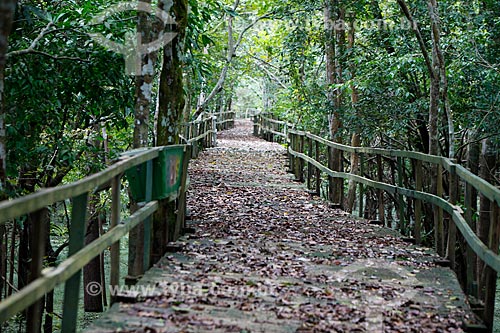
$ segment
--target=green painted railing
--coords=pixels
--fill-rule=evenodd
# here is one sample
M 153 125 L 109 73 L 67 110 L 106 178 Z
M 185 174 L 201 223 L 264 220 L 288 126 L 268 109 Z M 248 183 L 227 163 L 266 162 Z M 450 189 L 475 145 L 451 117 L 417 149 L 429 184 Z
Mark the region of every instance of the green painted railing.
M 337 198 L 335 203 L 341 206 L 346 202 L 345 189 L 345 180 L 356 183 L 356 195 L 359 215 L 374 219 L 389 226 L 386 216 L 392 215 L 395 210 L 399 219 L 397 228 L 404 236 L 413 236 L 416 243 L 420 244 L 422 240 L 422 231 L 424 222 L 433 227 L 434 246 L 438 253 L 449 260 L 449 265 L 458 273 L 465 291 L 469 295 L 482 300 L 484 308 L 479 312 L 485 323 L 491 328 L 493 323 L 497 275 L 500 271 L 499 241 L 500 237 L 500 189 L 489 183 L 448 158 L 415 152 L 377 148 L 353 147 L 332 142 L 310 133 L 294 130 L 291 124 L 262 115 L 254 117 L 254 133 L 270 140 L 280 140 L 288 143 L 288 151 L 290 158 L 290 169 L 298 180 L 307 182 L 307 186 L 319 195 L 326 191 L 329 199 Z M 490 230 L 487 239 L 482 239 L 475 233 L 474 202 L 478 203 L 478 197 L 473 195 L 472 188 L 477 191 L 490 209 L 480 214 L 486 214 L 490 222 Z M 360 162 L 358 166 L 351 166 L 344 154 L 357 155 Z M 479 272 L 475 269 L 477 258 L 483 263 L 484 271 Z M 457 264 L 457 250 L 462 252 L 459 257 L 465 258 L 460 268 Z M 435 171 L 435 191 L 432 191 L 431 170 Z M 374 203 L 372 212 L 367 214 L 367 200 Z M 323 174 L 327 177 L 326 189 L 322 190 Z M 426 217 L 424 202 L 431 206 Z M 331 163 L 336 155 L 340 165 Z M 386 174 L 393 174 L 393 179 L 387 180 Z M 387 207 L 387 201 L 392 201 L 391 208 Z M 335 188 L 335 182 L 340 182 L 340 186 Z M 334 195 L 336 190 L 342 192 Z
M 185 124 L 185 145 L 139 149 L 125 153 L 112 165 L 100 172 L 73 183 L 52 188 L 42 189 L 35 193 L 13 200 L 0 202 L 0 225 L 30 214 L 34 237 L 33 244 L 38 245 L 31 258 L 31 281 L 23 288 L 0 302 L 0 325 L 22 311 L 27 310 L 27 331 L 38 332 L 40 325 L 41 299 L 57 286 L 64 283 L 64 293 L 62 327 L 62 332 L 75 332 L 81 292 L 81 274 L 83 267 L 110 247 L 110 285 L 116 286 L 120 284 L 119 258 L 120 250 L 119 241 L 138 225 L 144 225 L 144 247 L 133 255 L 143 258 L 142 274 L 152 265 L 151 244 L 153 229 L 151 217 L 157 210 L 159 205 L 158 200 L 164 199 L 177 202 L 175 209 L 176 218 L 173 238 L 177 238 L 183 229 L 185 217 L 188 163 L 194 151 L 216 145 L 216 131 L 234 127 L 235 113 L 230 111 L 206 116 L 200 120 Z M 55 267 L 43 268 L 46 222 L 42 217 L 37 218 L 37 212 L 56 203 L 67 201 L 72 201 L 68 258 Z M 89 195 L 111 190 L 111 217 L 109 230 L 99 238 L 87 245 L 84 244 L 89 205 Z M 120 216 L 121 205 L 120 198 L 122 178 L 125 174 L 128 180 L 130 191 L 138 203 L 139 209 L 126 219 L 122 220 Z
M 174 168 L 168 169 L 169 177 L 176 179 L 175 186 L 170 188 L 170 199 L 178 199 L 185 200 L 187 169 L 191 147 L 186 145 L 142 149 L 125 154 L 112 165 L 103 171 L 73 183 L 54 188 L 44 189 L 32 194 L 13 200 L 0 202 L 0 223 L 15 219 L 68 199 L 72 201 L 71 223 L 68 258 L 56 267 L 42 269 L 44 249 L 33 253 L 32 266 L 39 268 L 31 272 L 32 280 L 27 286 L 0 302 L 0 322 L 3 323 L 18 313 L 30 307 L 30 313 L 37 317 L 40 310 L 40 299 L 59 284 L 65 283 L 65 290 L 63 306 L 62 332 L 74 332 L 76 328 L 79 297 L 81 289 L 80 284 L 82 267 L 111 246 L 111 263 L 110 284 L 119 285 L 119 240 L 140 224 L 149 224 L 145 229 L 144 241 L 145 247 L 150 244 L 151 234 L 150 216 L 158 209 L 158 201 L 151 201 L 153 190 L 153 166 L 161 156 L 178 157 L 181 152 L 182 162 Z M 109 231 L 93 242 L 84 247 L 85 230 L 88 212 L 89 195 L 111 186 L 111 221 Z M 141 207 L 128 218 L 122 221 L 120 217 L 120 193 L 121 179 L 124 173 L 138 167 L 143 167 L 145 171 L 145 181 L 141 184 L 146 195 Z M 45 244 L 44 226 L 42 220 L 36 221 L 32 225 L 39 232 L 34 232 L 35 244 Z M 145 251 L 143 255 L 147 266 L 151 265 L 149 252 Z M 180 206 L 185 207 L 184 201 Z M 180 219 L 177 223 L 184 223 Z M 39 325 L 34 323 L 35 328 Z
M 213 113 L 209 114 L 205 113 L 201 115 L 200 119 L 185 124 L 184 136 L 183 137 L 186 143 L 193 145 L 193 157 L 197 157 L 200 149 L 214 147 L 216 144 L 217 136 L 216 138 L 217 131 L 225 130 L 234 127 L 234 125 L 236 114 L 234 111 L 227 111 L 225 112 Z

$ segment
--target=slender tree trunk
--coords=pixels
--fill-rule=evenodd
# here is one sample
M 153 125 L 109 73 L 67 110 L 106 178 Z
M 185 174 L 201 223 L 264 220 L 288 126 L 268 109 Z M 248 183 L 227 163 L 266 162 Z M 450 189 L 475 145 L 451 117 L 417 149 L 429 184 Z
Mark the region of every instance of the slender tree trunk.
M 100 256 L 95 256 L 88 264 L 84 266 L 83 272 L 84 298 L 84 308 L 86 312 L 103 312 L 102 292 L 105 290 L 101 280 L 101 267 Z M 100 214 L 98 205 L 99 199 L 99 194 L 92 194 L 90 198 L 89 209 L 91 213 L 87 222 L 85 238 L 85 245 L 87 245 L 100 237 L 99 229 L 98 215 Z M 100 285 L 101 292 L 97 295 L 93 294 L 89 294 L 87 286 L 92 283 L 96 283 Z M 101 149 L 99 140 L 94 139 L 92 142 L 93 147 L 97 152 Z M 100 155 L 96 153 L 92 156 L 94 160 L 100 160 Z M 100 131 L 98 125 L 94 125 L 94 131 L 96 132 Z M 89 170 L 89 174 L 93 174 L 99 170 L 94 169 Z
M 339 9 L 338 1 L 334 0 L 326 0 L 324 11 L 326 61 L 327 84 L 331 87 L 328 88 L 328 99 L 330 110 L 329 120 L 330 134 L 333 141 L 338 143 L 342 143 L 342 139 L 340 131 L 342 127 L 342 122 L 340 112 L 342 105 L 342 91 L 338 88 L 333 89 L 332 85 L 337 85 L 342 83 L 342 58 L 344 54 L 345 42 L 345 28 L 343 24 L 345 17 L 345 9 Z M 335 203 L 342 204 L 343 190 L 343 180 L 337 178 L 333 180 L 330 196 L 330 199 Z M 341 171 L 342 165 L 341 154 L 337 149 L 333 149 L 332 151 L 330 164 L 334 171 Z
M 8 47 L 8 37 L 10 33 L 17 1 L 9 0 L 0 0 L 0 201 L 5 200 L 7 197 L 5 189 L 6 183 L 6 133 L 5 128 L 6 115 L 4 97 L 5 68 L 6 64 L 6 55 Z M 6 269 L 5 265 L 7 252 L 2 250 L 5 247 L 4 238 L 6 232 L 5 225 L 0 225 L 0 249 L 2 249 L 0 256 L 0 301 L 2 298 L 2 293 L 4 289 L 4 278 L 6 278 Z
M 0 0 L 0 200 L 4 200 L 6 197 L 5 189 L 6 173 L 6 129 L 5 125 L 6 117 L 5 103 L 4 99 L 5 81 L 5 76 L 6 56 L 8 48 L 8 38 L 10 34 L 17 1 L 13 0 Z
M 495 167 L 496 159 L 496 152 L 494 144 L 488 138 L 482 141 L 482 147 L 481 151 L 479 176 L 486 181 L 492 183 L 494 180 L 493 171 Z M 479 218 L 477 224 L 477 229 L 476 231 L 478 236 L 484 244 L 488 244 L 490 227 L 490 217 L 492 206 L 491 202 L 488 198 L 481 194 L 480 195 L 480 205 Z M 478 259 L 478 265 L 477 269 L 478 275 L 480 297 L 483 297 L 482 291 L 484 284 L 484 262 Z
M 155 75 L 155 67 L 157 59 L 157 52 L 142 55 L 141 62 L 141 68 L 142 72 L 135 76 L 135 111 L 134 134 L 134 148 L 147 147 L 149 144 L 149 120 L 151 111 L 152 99 L 152 88 Z M 144 44 L 152 41 L 157 38 L 157 33 L 155 28 L 147 13 L 142 12 L 138 12 L 138 18 L 137 30 L 141 35 Z M 142 3 L 151 4 L 151 0 L 141 0 Z
M 347 199 L 347 212 L 352 213 L 354 207 L 356 192 L 357 182 L 350 180 L 349 185 Z M 349 19 L 350 20 L 348 36 L 348 48 L 351 54 L 354 48 L 355 42 L 355 15 Z M 351 174 L 359 174 L 359 155 L 356 153 L 351 153 Z M 351 83 L 351 100 L 353 111 L 354 109 L 357 116 L 356 108 L 357 109 L 358 96 L 358 92 L 354 83 Z M 355 147 L 359 147 L 361 138 L 356 128 L 355 128 L 352 135 L 351 142 L 351 146 Z M 351 61 L 350 68 L 351 74 L 351 78 L 354 79 L 355 77 L 355 66 Z
M 101 280 L 101 267 L 100 256 L 96 256 L 84 267 L 83 274 L 83 285 L 86 286 L 92 283 L 98 283 L 101 287 L 101 292 L 97 295 L 88 293 L 87 288 L 84 288 L 84 308 L 86 312 L 103 312 L 103 297 L 102 293 L 105 289 Z M 85 244 L 87 245 L 99 238 L 99 229 L 97 201 L 99 196 L 93 195 L 90 201 L 91 218 L 88 220 L 85 237 Z

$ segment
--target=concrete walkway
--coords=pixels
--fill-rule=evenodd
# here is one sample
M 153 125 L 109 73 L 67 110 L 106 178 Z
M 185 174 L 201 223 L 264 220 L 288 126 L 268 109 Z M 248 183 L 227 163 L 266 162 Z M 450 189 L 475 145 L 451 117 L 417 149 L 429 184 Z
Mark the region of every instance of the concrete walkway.
M 146 273 L 134 290 L 138 296 L 116 304 L 100 319 L 89 328 L 87 332 L 391 332 L 462 332 L 464 322 L 471 321 L 472 315 L 452 270 L 434 265 L 438 257 L 428 249 L 414 246 L 404 242 L 392 231 L 352 217 L 307 192 L 285 172 L 286 150 L 281 145 L 254 138 L 250 122 L 239 121 L 236 128 L 219 134 L 219 146 L 204 152 L 190 166 L 191 186 L 188 203 L 192 220 L 188 224 L 196 231 L 177 242 L 181 250 L 166 255 L 155 267 Z

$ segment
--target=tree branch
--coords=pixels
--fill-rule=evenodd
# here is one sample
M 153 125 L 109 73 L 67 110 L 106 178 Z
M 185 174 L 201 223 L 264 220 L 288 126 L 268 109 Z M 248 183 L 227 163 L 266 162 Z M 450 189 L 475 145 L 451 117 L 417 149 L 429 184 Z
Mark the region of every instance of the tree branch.
M 285 89 L 289 89 L 288 88 L 279 78 L 261 64 L 272 66 L 266 62 L 261 60 L 256 57 L 252 56 L 254 58 L 260 61 L 262 64 L 257 63 L 257 66 L 269 76 L 269 77 L 283 88 Z
M 435 79 L 436 75 L 433 68 L 427 49 L 419 28 L 418 23 L 414 19 L 405 1 L 403 0 L 397 0 L 400 7 L 406 17 L 410 23 L 412 28 L 414 31 L 421 50 L 423 56 L 428 70 L 430 75 L 432 79 Z
M 273 12 L 271 12 L 256 18 L 253 22 L 246 26 L 240 34 L 236 43 L 237 44 L 233 44 L 232 17 L 228 17 L 228 52 L 226 62 L 222 70 L 219 78 L 216 84 L 210 93 L 207 97 L 198 107 L 192 118 L 197 118 L 204 110 L 207 105 L 222 89 L 226 78 L 229 67 L 231 64 L 236 52 L 240 45 L 246 32 L 254 26 L 260 21 L 264 19 L 268 18 L 272 16 Z M 239 0 L 236 0 L 233 10 L 235 10 L 239 3 Z
M 12 56 L 23 55 L 23 54 L 32 53 L 42 38 L 50 32 L 49 28 L 50 29 L 53 25 L 52 21 L 51 23 L 50 21 L 46 26 L 32 42 L 30 46 L 26 49 L 15 51 L 13 51 L 6 54 L 7 58 Z
M 38 45 L 42 38 L 47 35 L 55 32 L 61 29 L 51 30 L 49 29 L 54 26 L 53 22 L 49 22 L 45 27 L 39 34 L 32 42 L 28 48 L 20 50 L 10 52 L 6 54 L 6 57 L 9 58 L 13 56 L 19 56 L 27 54 L 36 54 L 44 56 L 56 60 L 67 60 L 85 62 L 89 62 L 91 61 L 76 57 L 62 56 L 58 56 L 52 55 L 46 52 L 40 51 L 35 49 Z
M 50 58 L 54 60 L 66 60 L 77 61 L 81 62 L 90 63 L 90 60 L 84 59 L 78 57 L 62 56 L 57 56 L 50 54 L 46 52 L 35 50 L 29 50 L 31 51 L 24 52 L 16 55 L 32 54 L 36 54 L 44 56 Z

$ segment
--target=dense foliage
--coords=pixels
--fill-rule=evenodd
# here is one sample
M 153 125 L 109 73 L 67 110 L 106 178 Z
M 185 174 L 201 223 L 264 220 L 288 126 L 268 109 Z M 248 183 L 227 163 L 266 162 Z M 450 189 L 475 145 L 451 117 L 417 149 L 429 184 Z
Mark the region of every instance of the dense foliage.
M 98 32 L 118 44 L 130 44 L 138 24 L 138 14 L 134 9 L 110 14 L 101 23 L 95 24 L 92 20 L 120 1 L 43 1 L 21 0 L 17 3 L 6 55 L 2 54 L 3 45 L 0 41 L 0 168 L 6 159 L 6 175 L 0 170 L 0 198 L 15 197 L 72 181 L 100 170 L 120 153 L 134 146 L 134 126 L 139 126 L 137 108 L 140 92 L 146 99 L 146 144 L 155 144 L 164 133 L 157 133 L 160 124 L 170 129 L 203 113 L 233 109 L 243 112 L 249 109 L 260 109 L 293 122 L 296 126 L 345 143 L 357 138 L 356 144 L 432 152 L 433 138 L 438 142 L 437 154 L 448 156 L 452 151 L 463 165 L 481 141 L 493 157 L 484 178 L 498 183 L 500 133 L 498 127 L 500 120 L 500 2 L 492 0 L 461 1 L 457 0 L 421 1 L 363 0 L 359 1 L 333 0 L 238 0 L 172 1 L 181 8 L 189 3 L 187 16 L 178 13 L 179 25 L 173 31 L 182 30 L 182 40 L 176 40 L 174 50 L 154 53 L 147 84 L 134 87 L 135 77 L 126 74 L 124 57 L 107 49 L 88 34 Z M 157 106 L 174 80 L 181 93 L 170 91 L 175 110 L 170 110 L 169 101 Z M 26 221 L 19 221 L 11 227 L 15 246 L 18 236 L 28 229 Z M 159 31 L 156 20 L 149 16 L 148 34 L 154 37 Z M 437 92 L 437 119 L 434 124 L 432 117 L 432 91 Z M 165 124 L 157 115 L 162 110 L 174 117 Z M 412 26 L 402 4 L 406 4 L 417 25 Z M 163 6 L 168 6 L 169 1 L 152 1 L 153 7 Z M 179 128 L 171 131 L 178 136 L 168 142 L 179 142 Z M 0 228 L 0 239 L 9 237 L 6 230 Z M 163 86 L 159 81 L 163 61 Z M 1 23 L 0 33 L 9 35 Z M 61 215 L 60 206 L 51 213 Z M 437 137 L 432 133 L 437 125 Z M 0 299 L 4 285 L 0 284 Z

